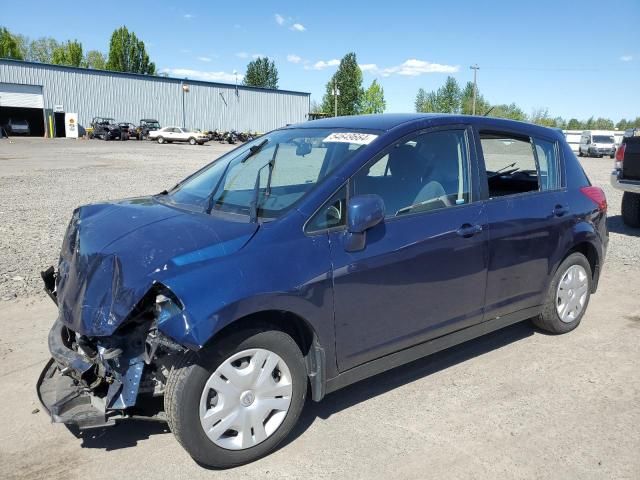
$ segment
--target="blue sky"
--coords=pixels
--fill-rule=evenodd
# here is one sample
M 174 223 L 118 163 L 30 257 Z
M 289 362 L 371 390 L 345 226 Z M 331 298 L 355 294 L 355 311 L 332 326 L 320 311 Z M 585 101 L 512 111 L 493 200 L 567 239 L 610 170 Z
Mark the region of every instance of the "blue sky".
M 572 2 L 550 1 L 395 1 L 377 5 L 370 1 L 274 2 L 222 2 L 204 1 L 162 2 L 128 1 L 125 8 L 102 8 L 97 10 L 71 2 L 34 2 L 24 1 L 3 4 L 0 24 L 33 38 L 48 35 L 61 40 L 76 38 L 88 49 L 108 50 L 108 40 L 113 29 L 124 24 L 144 40 L 159 70 L 174 76 L 234 82 L 234 69 L 241 76 L 252 56 L 265 55 L 275 60 L 280 73 L 280 88 L 312 92 L 312 98 L 321 101 L 325 85 L 343 54 L 354 50 L 363 69 L 365 87 L 375 78 L 384 86 L 388 112 L 412 111 L 417 88 L 436 89 L 450 73 L 462 84 L 473 78 L 469 65 L 479 63 L 478 88 L 490 103 L 516 103 L 529 113 L 535 108 L 547 108 L 552 116 L 586 118 L 592 115 L 617 119 L 640 116 L 640 1 L 632 0 L 610 3 L 591 1 Z

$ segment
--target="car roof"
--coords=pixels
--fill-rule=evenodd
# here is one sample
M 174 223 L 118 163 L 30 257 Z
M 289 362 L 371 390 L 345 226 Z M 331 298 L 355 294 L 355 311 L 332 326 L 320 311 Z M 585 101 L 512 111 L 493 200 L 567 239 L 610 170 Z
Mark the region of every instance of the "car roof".
M 444 115 L 441 114 L 399 113 L 393 113 L 389 114 L 380 114 L 347 116 L 342 116 L 320 119 L 294 125 L 290 127 L 303 128 L 351 128 L 377 130 L 382 130 L 386 131 L 405 123 L 426 118 L 436 118 Z
M 384 114 L 343 116 L 327 118 L 290 125 L 286 128 L 333 128 L 384 131 L 388 131 L 402 125 L 408 126 L 413 123 L 420 123 L 426 126 L 433 126 L 451 124 L 464 124 L 475 125 L 482 129 L 503 128 L 530 135 L 535 134 L 560 138 L 564 138 L 564 134 L 560 131 L 526 122 L 486 116 L 478 116 L 455 114 L 433 113 L 394 113 L 392 114 Z

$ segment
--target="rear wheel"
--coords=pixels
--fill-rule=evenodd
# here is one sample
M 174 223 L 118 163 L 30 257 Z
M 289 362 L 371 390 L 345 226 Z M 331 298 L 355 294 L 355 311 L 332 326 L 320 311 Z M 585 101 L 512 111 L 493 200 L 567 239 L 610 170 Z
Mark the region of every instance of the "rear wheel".
M 165 141 L 163 137 L 161 136 L 160 135 L 157 139 L 157 141 L 159 144 L 163 144 Z
M 533 323 L 541 329 L 554 334 L 566 333 L 574 329 L 579 325 L 588 305 L 591 291 L 592 277 L 591 267 L 585 256 L 580 253 L 573 253 L 566 258 L 558 268 L 549 288 L 545 305 L 541 314 L 533 319 Z
M 170 373 L 165 394 L 165 408 L 170 428 L 184 448 L 199 463 L 218 468 L 226 468 L 251 462 L 271 452 L 289 433 L 297 421 L 305 401 L 307 386 L 306 372 L 302 355 L 295 341 L 288 335 L 279 331 L 254 330 L 239 331 L 196 353 L 186 354 L 182 363 L 173 367 Z
M 622 217 L 625 224 L 631 227 L 640 228 L 640 193 L 624 192 L 622 200 Z

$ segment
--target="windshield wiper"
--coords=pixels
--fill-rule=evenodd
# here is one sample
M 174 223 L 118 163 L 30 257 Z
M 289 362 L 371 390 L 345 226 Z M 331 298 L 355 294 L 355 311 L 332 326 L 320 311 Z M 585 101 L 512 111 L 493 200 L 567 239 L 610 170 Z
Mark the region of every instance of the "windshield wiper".
M 208 214 L 210 214 L 213 208 L 215 195 L 226 176 L 228 170 L 232 162 L 230 161 L 225 167 L 220 178 L 212 191 L 207 198 L 206 203 L 207 207 L 205 211 Z M 263 141 L 249 148 L 249 150 L 239 163 L 244 163 L 250 158 L 260 152 L 261 149 L 268 143 L 269 139 L 264 139 Z
M 279 146 L 279 144 L 276 144 L 272 158 L 258 170 L 255 181 L 252 200 L 250 204 L 250 222 L 254 223 L 257 222 L 258 214 L 258 206 L 260 186 L 260 178 L 262 170 L 266 167 L 269 167 L 269 173 L 265 190 L 265 197 L 270 196 L 271 183 L 272 175 Z
M 488 178 L 493 178 L 506 170 L 507 170 L 515 166 L 517 162 L 513 162 L 513 163 L 503 167 L 492 173 Z M 517 167 L 514 171 L 509 173 L 512 173 L 516 171 L 520 169 L 518 168 Z

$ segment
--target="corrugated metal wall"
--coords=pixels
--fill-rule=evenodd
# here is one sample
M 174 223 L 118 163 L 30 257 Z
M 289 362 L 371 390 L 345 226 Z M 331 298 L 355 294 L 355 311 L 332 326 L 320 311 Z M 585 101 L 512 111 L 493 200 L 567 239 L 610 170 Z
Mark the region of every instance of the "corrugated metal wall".
M 43 86 L 44 107 L 51 109 L 56 105 L 63 105 L 65 111 L 78 113 L 80 126 L 88 126 L 93 116 L 113 117 L 118 121 L 138 123 L 141 118 L 156 118 L 163 126 L 183 124 L 183 104 L 181 80 L 172 78 L 150 77 L 5 60 L 0 60 L 0 82 Z M 189 92 L 184 94 L 184 110 L 186 127 L 192 128 L 265 132 L 292 123 L 306 121 L 311 100 L 308 93 L 247 88 L 189 80 L 184 80 L 189 86 Z

